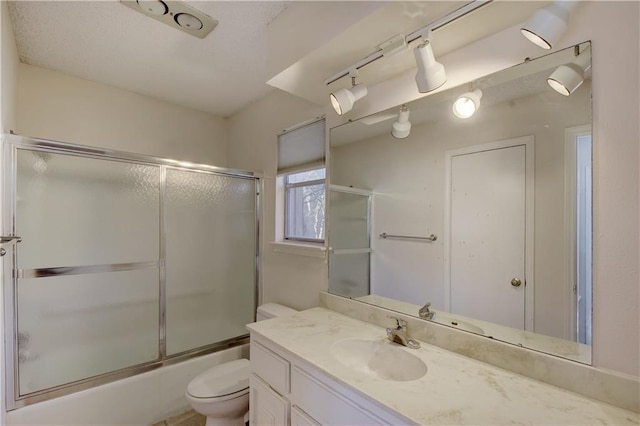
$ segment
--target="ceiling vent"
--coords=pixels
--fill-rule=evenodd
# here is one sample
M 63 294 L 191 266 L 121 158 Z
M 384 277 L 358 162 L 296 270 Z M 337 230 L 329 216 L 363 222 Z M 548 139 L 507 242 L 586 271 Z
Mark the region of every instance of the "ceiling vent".
M 203 38 L 217 26 L 218 21 L 190 6 L 180 1 L 144 0 L 121 0 L 121 3 L 135 10 L 172 27 L 180 30 L 199 38 Z

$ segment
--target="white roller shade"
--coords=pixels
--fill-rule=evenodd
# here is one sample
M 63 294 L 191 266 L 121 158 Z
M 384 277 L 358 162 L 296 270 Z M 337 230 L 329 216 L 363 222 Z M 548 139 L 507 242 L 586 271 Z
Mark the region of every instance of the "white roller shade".
M 325 118 L 319 120 L 284 133 L 278 136 L 278 175 L 323 166 L 325 157 Z

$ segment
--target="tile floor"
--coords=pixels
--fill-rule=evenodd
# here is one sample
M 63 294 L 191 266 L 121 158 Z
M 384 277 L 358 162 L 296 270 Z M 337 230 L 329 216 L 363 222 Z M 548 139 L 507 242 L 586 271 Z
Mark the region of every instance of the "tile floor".
M 206 418 L 202 415 L 198 413 L 193 410 L 189 410 L 181 414 L 164 420 L 154 424 L 153 426 L 204 426 Z

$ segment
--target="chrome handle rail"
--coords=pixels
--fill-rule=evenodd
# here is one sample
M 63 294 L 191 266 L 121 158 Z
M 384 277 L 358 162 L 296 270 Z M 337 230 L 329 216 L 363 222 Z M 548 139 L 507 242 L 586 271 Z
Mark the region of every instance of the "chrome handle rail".
M 0 236 L 0 245 L 12 246 L 22 241 L 22 238 L 18 236 Z M 7 253 L 6 252 L 5 248 L 0 248 L 0 257 L 5 255 Z
M 413 236 L 393 235 L 385 233 L 382 233 L 378 236 L 383 239 L 405 239 L 423 241 L 436 241 L 438 237 L 437 236 L 436 234 L 432 234 L 426 237 Z
M 126 263 L 115 264 L 97 265 L 72 266 L 68 267 L 57 267 L 30 269 L 18 269 L 17 274 L 17 278 L 42 278 L 58 276 L 91 274 L 112 272 L 116 272 L 136 270 L 157 268 L 161 265 L 159 261 L 147 261 L 149 262 Z

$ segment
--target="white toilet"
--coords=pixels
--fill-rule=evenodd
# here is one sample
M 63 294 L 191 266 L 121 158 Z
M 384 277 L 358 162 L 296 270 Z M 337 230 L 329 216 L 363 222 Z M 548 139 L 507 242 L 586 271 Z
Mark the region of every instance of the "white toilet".
M 194 410 L 206 416 L 206 426 L 244 426 L 246 421 L 245 417 L 249 409 L 249 385 L 250 361 L 246 359 L 239 359 L 214 366 L 193 379 L 188 385 L 185 394 L 188 401 Z M 257 321 L 276 317 L 292 315 L 297 311 L 279 304 L 269 303 L 257 307 Z

